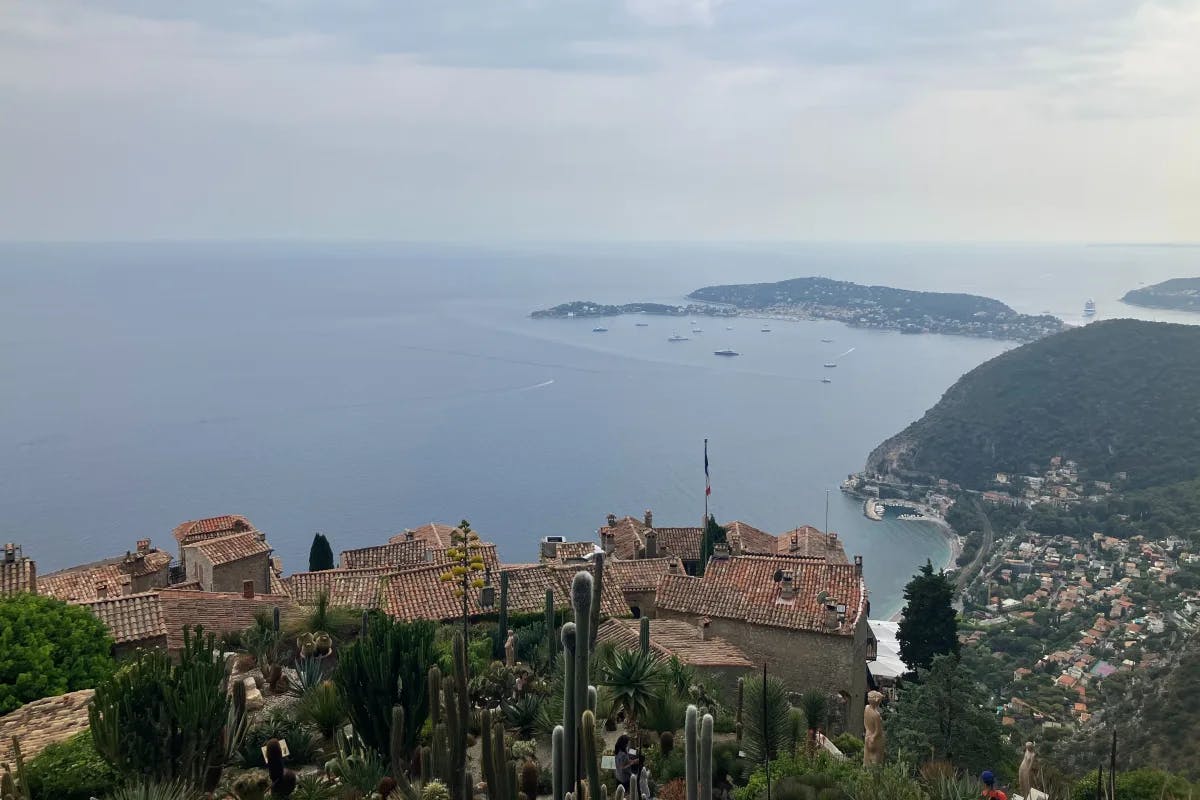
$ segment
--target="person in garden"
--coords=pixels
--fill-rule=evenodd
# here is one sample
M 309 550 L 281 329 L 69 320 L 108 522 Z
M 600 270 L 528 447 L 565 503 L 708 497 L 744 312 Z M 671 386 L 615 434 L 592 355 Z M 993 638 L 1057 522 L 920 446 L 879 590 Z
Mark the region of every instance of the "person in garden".
M 984 785 L 981 797 L 987 800 L 1008 800 L 1006 793 L 1000 790 L 995 788 L 995 776 L 990 770 L 986 770 L 981 774 L 980 779 Z
M 632 758 L 629 752 L 629 736 L 622 734 L 617 740 L 614 746 L 614 776 L 618 783 L 628 790 L 631 773 L 631 764 Z

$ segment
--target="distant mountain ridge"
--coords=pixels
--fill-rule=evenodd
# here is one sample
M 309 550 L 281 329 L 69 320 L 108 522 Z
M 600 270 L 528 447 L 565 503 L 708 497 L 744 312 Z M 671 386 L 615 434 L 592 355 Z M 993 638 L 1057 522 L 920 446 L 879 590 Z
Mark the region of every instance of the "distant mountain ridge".
M 1171 279 L 1154 285 L 1131 290 L 1122 297 L 1122 302 L 1132 305 L 1151 308 L 1188 311 L 1200 314 L 1200 277 Z
M 1041 339 L 993 358 L 960 378 L 923 417 L 877 447 L 868 457 L 867 470 L 904 478 L 943 477 L 969 488 L 986 488 L 998 472 L 1033 474 L 1055 454 L 1078 461 L 1087 479 L 1109 480 L 1118 472 L 1126 472 L 1128 488 L 1159 486 L 1200 477 L 1200 326 L 1111 319 Z

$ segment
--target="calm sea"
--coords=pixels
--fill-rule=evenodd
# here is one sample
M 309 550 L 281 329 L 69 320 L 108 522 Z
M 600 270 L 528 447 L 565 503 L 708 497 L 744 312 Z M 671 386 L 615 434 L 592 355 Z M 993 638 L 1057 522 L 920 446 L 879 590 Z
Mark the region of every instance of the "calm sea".
M 1027 312 L 1049 311 L 1077 322 L 1085 300 L 1094 297 L 1104 317 L 1181 318 L 1121 307 L 1116 298 L 1142 283 L 1195 273 L 1196 249 L 1147 247 L 919 246 L 527 246 L 498 248 L 344 244 L 201 244 L 9 245 L 0 252 L 0 538 L 21 543 L 43 572 L 130 549 L 141 536 L 170 547 L 170 528 L 186 518 L 243 512 L 266 532 L 288 571 L 304 570 L 312 532 L 324 530 L 337 550 L 375 543 L 405 527 L 466 517 L 512 561 L 533 561 L 538 539 L 548 534 L 590 539 L 608 512 L 638 514 L 651 507 L 659 524 L 697 525 L 704 509 L 702 439 L 709 438 L 714 514 L 778 532 L 802 523 L 824 526 L 826 491 L 831 490 L 830 525 L 865 562 L 876 617 L 897 610 L 903 583 L 926 558 L 944 564 L 948 546 L 929 524 L 869 521 L 836 488 L 878 442 L 923 413 L 959 375 L 1010 346 L 1001 342 L 854 330 L 835 323 L 772 323 L 768 334 L 753 320 L 698 319 L 702 334 L 680 320 L 616 318 L 599 334 L 588 320 L 532 321 L 528 311 L 572 299 L 677 301 L 695 286 L 811 275 L 993 296 Z M 743 353 L 736 359 L 711 355 L 724 346 Z M 691 341 L 668 343 L 675 330 Z

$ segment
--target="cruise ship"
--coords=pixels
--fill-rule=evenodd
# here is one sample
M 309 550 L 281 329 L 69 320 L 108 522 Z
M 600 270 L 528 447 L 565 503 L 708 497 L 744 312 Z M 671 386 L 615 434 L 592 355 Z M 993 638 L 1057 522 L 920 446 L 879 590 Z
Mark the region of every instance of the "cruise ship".
M 1088 317 L 1096 316 L 1096 305 L 1093 299 L 1089 299 L 1085 302 L 1083 316 Z

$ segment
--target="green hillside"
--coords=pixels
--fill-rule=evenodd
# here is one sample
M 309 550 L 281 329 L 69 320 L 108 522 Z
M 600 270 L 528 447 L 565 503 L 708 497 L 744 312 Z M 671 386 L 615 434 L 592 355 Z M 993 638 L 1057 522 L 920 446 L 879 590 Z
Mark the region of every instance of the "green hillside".
M 939 476 L 975 489 L 989 485 L 996 472 L 1039 473 L 1054 454 L 1077 461 L 1086 479 L 1109 480 L 1118 472 L 1128 473 L 1127 488 L 1159 486 L 1200 477 L 1200 327 L 1113 319 L 1041 339 L 998 356 L 961 377 L 922 418 L 878 447 L 868 458 L 867 470 L 904 477 Z
M 1127 292 L 1121 300 L 1129 304 L 1144 307 L 1177 310 L 1193 312 L 1200 312 L 1200 278 L 1177 278 Z

